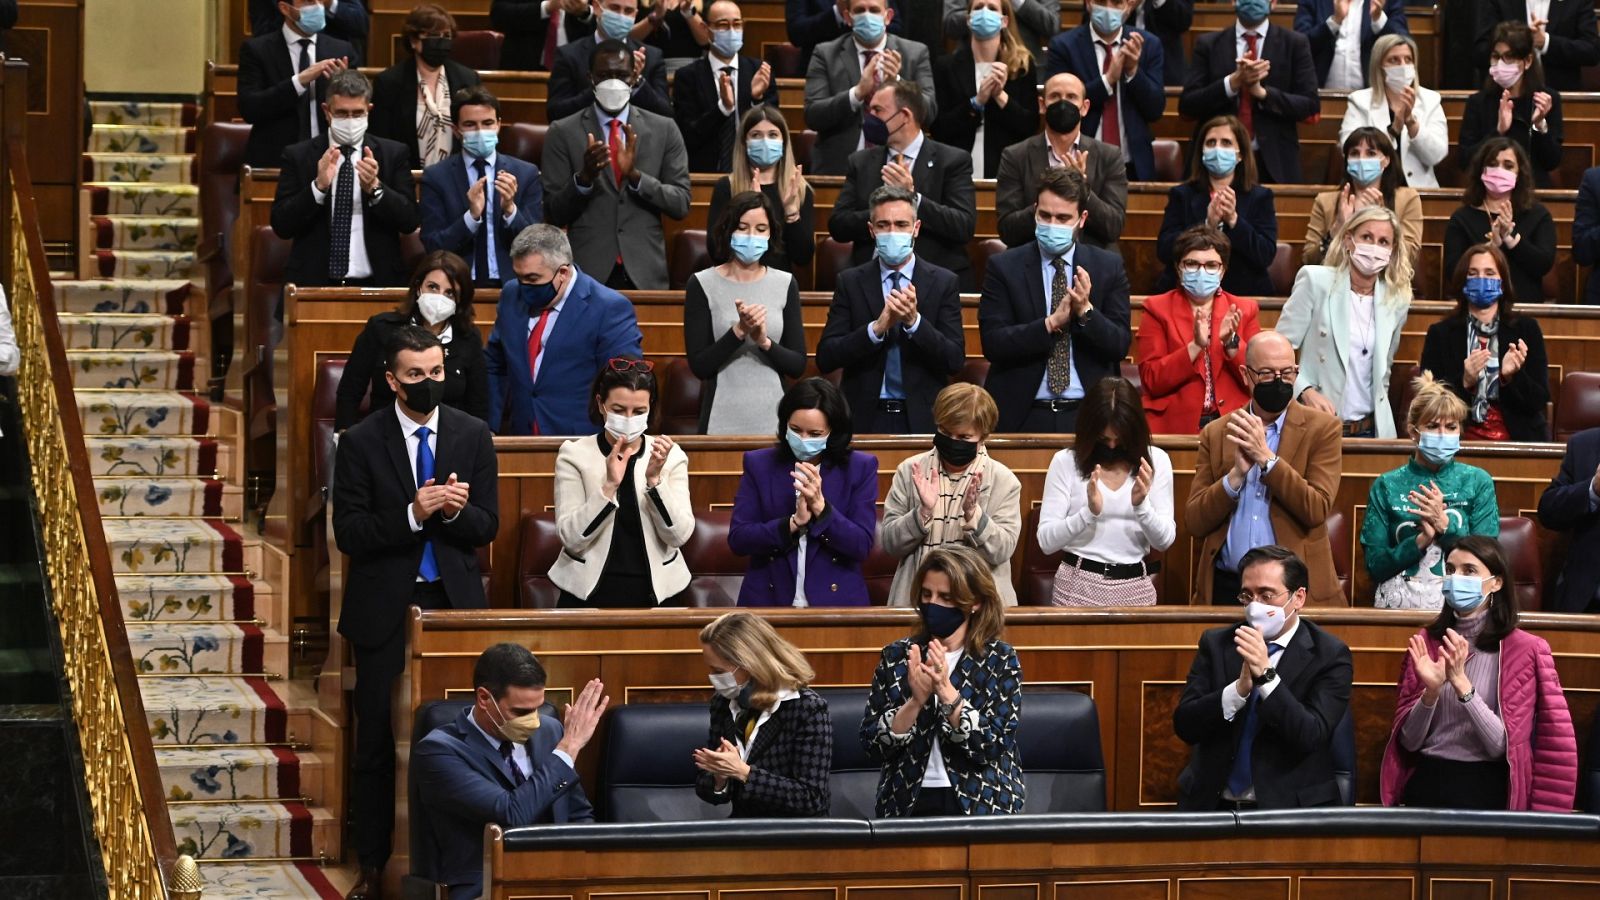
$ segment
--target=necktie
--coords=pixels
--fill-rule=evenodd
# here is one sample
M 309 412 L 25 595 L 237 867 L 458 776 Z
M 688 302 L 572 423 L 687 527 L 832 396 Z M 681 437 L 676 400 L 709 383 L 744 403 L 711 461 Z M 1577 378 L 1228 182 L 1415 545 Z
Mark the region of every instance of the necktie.
M 542 346 L 543 337 L 552 308 L 548 306 L 541 311 L 534 327 L 529 334 L 527 348 L 531 383 L 536 383 L 538 372 L 538 359 Z M 533 423 L 533 432 L 536 435 L 540 433 L 536 417 Z
M 718 171 L 731 171 L 732 152 L 736 136 L 738 115 L 737 83 L 735 80 L 734 91 L 734 101 L 733 105 L 735 114 L 725 118 L 719 132 L 719 148 Z M 733 66 L 723 66 L 720 72 L 732 79 L 736 71 Z M 720 79 L 717 87 L 719 99 L 721 97 Z
M 306 101 L 301 104 L 298 112 L 299 122 L 299 139 L 305 140 L 315 136 L 315 109 L 317 105 L 315 83 L 308 88 Z M 309 49 L 311 44 L 310 39 L 302 39 L 296 42 L 300 48 L 297 63 L 297 74 L 310 67 L 311 61 Z
M 493 196 L 493 183 L 491 179 L 485 183 L 485 206 L 483 219 L 476 236 L 474 250 L 473 272 L 475 281 L 490 278 L 490 267 L 488 249 L 490 230 L 494 227 L 495 215 L 495 204 Z M 488 178 L 488 168 L 486 160 L 479 159 L 474 162 L 475 181 Z
M 541 59 L 542 67 L 547 71 L 553 69 L 558 43 L 558 37 L 561 30 L 564 26 L 564 13 L 552 3 L 544 47 Z
M 424 426 L 417 429 L 418 446 L 416 457 L 416 484 L 419 489 L 429 480 L 435 478 L 435 461 L 433 451 L 429 444 L 430 429 Z M 430 539 L 425 542 L 418 573 L 423 580 L 429 582 L 437 581 L 440 576 L 434 550 L 433 543 Z
M 527 779 L 513 758 L 514 745 L 508 740 L 503 740 L 499 746 L 499 752 L 507 769 L 514 786 L 521 786 Z
M 1047 387 L 1052 394 L 1059 395 L 1066 390 L 1070 382 L 1070 338 L 1065 329 L 1057 335 L 1056 342 L 1052 348 L 1047 365 Z M 1058 308 L 1066 295 L 1068 287 L 1064 262 L 1059 257 L 1052 262 L 1054 273 L 1052 280 L 1050 313 Z
M 900 341 L 902 327 L 896 322 L 890 326 L 888 333 L 884 336 L 888 347 L 885 363 L 885 370 L 882 393 L 886 399 L 905 399 Z M 904 277 L 900 271 L 890 272 L 891 291 L 898 290 Z
M 1239 96 L 1239 117 L 1247 133 L 1254 137 L 1253 116 L 1253 99 L 1248 89 L 1242 87 Z M 1246 57 L 1253 60 L 1257 58 L 1257 45 L 1258 35 L 1252 32 L 1247 32 L 1244 37 L 1246 42 Z
M 1253 740 L 1259 728 L 1259 721 L 1256 715 L 1256 708 L 1259 697 L 1259 688 L 1253 688 L 1247 703 L 1243 730 L 1236 753 L 1233 767 L 1230 773 L 1227 785 L 1229 791 L 1236 798 L 1242 797 L 1253 785 L 1252 766 Z M 1269 665 L 1283 649 L 1281 645 L 1269 644 Z
M 863 70 L 869 66 L 874 66 L 879 51 L 866 49 L 863 53 Z M 861 114 L 864 123 L 870 114 L 868 107 L 870 100 L 870 96 L 863 99 Z M 879 78 L 875 71 L 872 83 L 874 92 L 879 84 Z M 866 141 L 866 146 L 878 146 L 870 141 Z
M 335 180 L 332 220 L 330 226 L 330 238 L 328 274 L 331 281 L 338 282 L 347 275 L 352 229 L 355 175 L 351 156 L 353 148 L 340 148 L 344 155 Z
M 1100 140 L 1112 146 L 1120 147 L 1119 108 L 1119 96 L 1120 84 L 1119 79 L 1110 84 L 1108 97 L 1103 107 Z M 1114 55 L 1121 44 L 1106 44 L 1098 41 L 1105 50 L 1105 57 L 1102 69 L 1103 74 L 1109 70 Z
M 623 176 L 619 161 L 619 155 L 624 146 L 621 133 L 622 124 L 619 119 L 613 118 L 609 123 L 609 135 L 608 140 L 612 170 L 617 187 L 621 189 Z

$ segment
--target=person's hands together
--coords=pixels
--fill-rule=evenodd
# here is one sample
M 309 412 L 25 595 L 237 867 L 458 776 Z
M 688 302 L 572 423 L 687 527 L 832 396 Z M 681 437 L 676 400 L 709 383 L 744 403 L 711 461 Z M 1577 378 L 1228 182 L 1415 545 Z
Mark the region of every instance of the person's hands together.
M 425 522 L 443 507 L 448 495 L 444 486 L 437 484 L 435 479 L 430 478 L 419 488 L 414 496 L 412 507 L 413 516 L 419 524 Z
M 499 202 L 502 217 L 510 218 L 516 211 L 516 197 L 520 185 L 516 176 L 509 171 L 501 170 L 496 174 L 494 182 L 495 195 Z
M 675 445 L 671 438 L 664 435 L 659 435 L 652 438 L 650 442 L 650 454 L 647 462 L 645 478 L 647 488 L 653 488 L 658 486 L 664 465 L 669 453 Z
M 1472 651 L 1470 643 L 1452 628 L 1446 630 L 1443 641 L 1444 647 L 1443 661 L 1447 678 L 1458 695 L 1464 697 L 1474 689 L 1465 668 Z
M 487 201 L 487 176 L 475 180 L 469 188 L 467 194 L 470 215 L 473 219 L 481 221 L 485 212 Z
M 913 643 L 909 648 L 908 654 L 907 671 L 908 684 L 913 702 L 919 706 L 926 704 L 927 700 L 933 694 L 935 683 L 931 666 L 925 661 L 920 647 Z M 927 655 L 929 659 L 935 658 L 931 644 Z
M 605 170 L 610 163 L 610 152 L 608 146 L 591 134 L 588 139 L 583 158 L 582 166 L 578 175 L 578 182 L 586 188 L 591 185 L 601 172 Z
M 920 461 L 912 464 L 912 480 L 917 494 L 921 518 L 925 520 L 929 519 L 934 515 L 940 492 L 938 480 L 939 476 L 936 465 L 931 465 L 924 469 Z
M 1075 270 L 1075 275 L 1073 283 L 1066 294 L 1071 304 L 1071 315 L 1075 318 L 1083 318 L 1091 309 L 1090 299 L 1092 288 L 1091 278 L 1087 271 L 1079 265 Z
M 770 64 L 763 61 L 752 78 L 750 90 L 750 96 L 755 100 L 764 99 L 772 83 L 772 70 Z
M 964 524 L 969 528 L 976 526 L 981 511 L 979 501 L 984 476 L 980 470 L 972 474 L 964 491 L 962 501 L 962 511 Z
M 1101 491 L 1101 482 L 1103 478 L 1102 466 L 1096 465 L 1091 472 L 1086 484 L 1086 495 L 1087 505 L 1091 515 L 1097 518 L 1102 514 L 1104 503 Z
M 318 190 L 325 194 L 331 189 L 343 158 L 340 148 L 330 145 L 319 158 L 317 165 L 317 174 L 315 178 L 315 184 Z
M 1545 120 L 1553 105 L 1552 95 L 1543 91 L 1533 93 L 1532 104 L 1531 124 L 1537 126 Z
M 1526 362 L 1528 355 L 1528 348 L 1525 341 L 1520 340 L 1508 346 L 1504 357 L 1501 363 L 1501 376 L 1503 380 L 1508 379 L 1522 369 Z
M 619 439 L 606 458 L 606 477 L 601 489 L 602 494 L 608 499 L 613 499 L 625 475 L 628 461 L 638 450 L 639 445 Z
M 737 747 L 723 737 L 718 748 L 696 748 L 693 752 L 693 760 L 696 768 L 717 777 L 719 790 L 728 778 L 746 782 L 751 768 L 743 760 Z
M 1251 626 L 1246 625 L 1235 628 L 1234 637 L 1235 648 L 1242 660 L 1240 675 L 1237 683 L 1240 696 L 1247 696 L 1255 683 L 1270 666 L 1270 657 L 1266 641 L 1261 632 Z
M 1148 497 L 1153 477 L 1153 469 L 1148 459 L 1141 459 L 1139 467 L 1134 477 L 1134 482 L 1131 494 L 1131 501 L 1133 506 L 1140 507 Z
M 453 519 L 464 509 L 470 500 L 470 483 L 458 481 L 457 474 L 452 472 L 443 486 L 444 492 L 440 508 L 447 519 Z
M 1510 130 L 1513 118 L 1513 99 L 1509 90 L 1503 90 L 1497 108 L 1497 121 L 1496 128 L 1498 134 L 1504 135 Z
M 1426 691 L 1426 699 L 1431 703 L 1446 680 L 1446 667 L 1443 659 L 1435 660 L 1431 655 L 1425 637 L 1421 632 L 1410 636 L 1407 649 L 1414 668 Z
M 355 169 L 363 194 L 370 196 L 375 192 L 379 184 L 379 165 L 370 147 L 363 147 L 361 158 L 355 161 Z

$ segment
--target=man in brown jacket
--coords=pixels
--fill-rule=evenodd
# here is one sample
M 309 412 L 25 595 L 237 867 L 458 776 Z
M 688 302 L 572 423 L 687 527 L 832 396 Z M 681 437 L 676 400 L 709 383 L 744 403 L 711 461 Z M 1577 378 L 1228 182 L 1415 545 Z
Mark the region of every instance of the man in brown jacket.
M 1326 524 L 1338 487 L 1341 465 L 1341 427 L 1337 418 L 1292 401 L 1294 380 L 1298 372 L 1294 350 L 1288 340 L 1274 331 L 1261 331 L 1247 345 L 1244 378 L 1252 388 L 1252 403 L 1207 425 L 1200 434 L 1194 481 L 1186 508 L 1187 527 L 1192 535 L 1203 536 L 1191 603 L 1234 604 L 1240 592 L 1239 561 L 1252 548 L 1276 544 L 1287 548 L 1307 563 L 1311 605 L 1349 605 L 1339 591 Z

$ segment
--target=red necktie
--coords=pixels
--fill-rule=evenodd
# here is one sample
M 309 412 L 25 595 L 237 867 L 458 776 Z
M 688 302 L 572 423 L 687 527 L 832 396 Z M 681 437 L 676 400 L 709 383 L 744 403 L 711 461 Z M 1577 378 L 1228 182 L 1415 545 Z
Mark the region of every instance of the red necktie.
M 542 56 L 542 67 L 548 71 L 553 69 L 558 43 L 558 37 L 561 29 L 564 25 L 562 10 L 552 8 L 549 19 L 546 38 Z
M 1242 85 L 1239 97 L 1239 117 L 1247 133 L 1254 138 L 1253 115 L 1253 98 L 1248 87 Z M 1253 32 L 1247 32 L 1244 36 L 1246 43 L 1246 58 L 1253 60 L 1257 58 L 1257 43 L 1258 35 Z
M 875 61 L 878 54 L 877 50 L 862 50 L 863 60 L 863 70 L 868 66 L 875 66 Z M 871 99 L 870 95 L 863 99 L 863 104 L 861 110 L 861 115 L 863 123 L 870 114 L 869 109 Z M 875 91 L 879 81 L 875 70 L 873 81 Z M 878 146 L 870 141 L 864 141 L 865 146 Z
M 1103 109 L 1101 125 L 1101 140 L 1110 146 L 1120 147 L 1119 120 L 1119 84 L 1114 82 L 1110 85 L 1108 98 Z M 1114 55 L 1118 50 L 1118 46 L 1097 42 L 1105 48 L 1105 57 L 1102 68 L 1102 73 L 1108 72 Z
M 617 189 L 622 189 L 622 164 L 616 161 L 618 154 L 622 153 L 622 119 L 611 119 L 611 136 L 609 140 L 611 147 L 611 176 L 617 179 Z
M 538 319 L 528 338 L 527 349 L 531 382 L 536 382 L 538 373 L 538 359 L 542 344 L 542 338 L 552 309 L 548 306 L 539 313 Z M 533 433 L 537 436 L 539 430 L 536 417 L 533 423 Z

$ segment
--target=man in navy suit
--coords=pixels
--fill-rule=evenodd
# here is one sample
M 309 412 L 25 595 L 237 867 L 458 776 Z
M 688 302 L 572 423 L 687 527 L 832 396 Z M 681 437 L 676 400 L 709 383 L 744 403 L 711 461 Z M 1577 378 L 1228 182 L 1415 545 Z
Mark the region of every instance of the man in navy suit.
M 248 10 L 253 36 L 258 37 L 272 32 L 282 27 L 285 21 L 296 16 L 295 8 L 319 4 L 323 6 L 326 33 L 330 36 L 350 43 L 355 51 L 349 61 L 349 66 L 364 66 L 364 55 L 370 30 L 370 18 L 361 0 L 249 0 Z
M 769 64 L 742 54 L 744 24 L 739 6 L 731 0 L 717 0 L 709 5 L 706 17 L 711 29 L 711 44 L 706 54 L 677 70 L 672 83 L 673 112 L 686 147 L 690 172 L 730 173 L 738 125 L 746 112 L 756 105 L 765 104 L 777 108 L 780 96 Z
M 596 374 L 612 359 L 642 357 L 642 338 L 631 301 L 578 270 L 566 234 L 551 224 L 531 225 L 513 240 L 510 252 L 513 278 L 502 289 L 493 331 L 485 351 L 490 387 L 490 424 L 498 433 L 512 435 L 591 435 L 596 429 L 589 415 L 592 400 L 590 393 Z
M 1299 0 L 1293 28 L 1309 39 L 1320 86 L 1332 90 L 1353 90 L 1365 88 L 1371 49 L 1378 36 L 1389 34 L 1409 35 L 1404 0 Z
M 246 149 L 246 164 L 259 168 L 276 168 L 288 146 L 315 138 L 325 131 L 319 112 L 328 79 L 354 64 L 356 52 L 350 43 L 322 33 L 325 18 L 318 0 L 296 0 L 295 4 L 279 3 L 280 11 L 286 11 L 282 27 L 245 41 L 240 50 L 238 76 L 238 103 L 241 117 L 252 126 Z
M 551 124 L 594 105 L 596 81 L 591 80 L 591 59 L 597 46 L 605 40 L 622 41 L 632 54 L 633 71 L 630 105 L 671 118 L 673 114 L 668 88 L 663 52 L 659 48 L 642 44 L 630 36 L 638 8 L 638 0 L 593 0 L 593 14 L 598 25 L 596 31 L 564 45 L 557 51 L 548 86 L 547 119 Z
M 1570 545 L 1566 563 L 1554 589 L 1554 598 L 1549 607 L 1562 613 L 1600 612 L 1600 492 L 1600 428 L 1590 428 L 1574 434 L 1569 440 L 1559 471 L 1541 497 L 1538 506 L 1539 521 L 1546 529 L 1570 533 Z
M 426 250 L 449 250 L 469 262 L 476 287 L 496 287 L 511 277 L 510 245 L 517 234 L 530 225 L 543 221 L 543 188 L 536 165 L 496 152 L 500 125 L 498 100 L 480 85 L 457 90 L 452 96 L 453 118 L 461 151 L 425 169 L 421 193 L 422 241 Z
M 1073 433 L 1081 400 L 1099 379 L 1117 373 L 1131 343 L 1129 285 L 1121 256 L 1081 243 L 1075 238 L 1087 219 L 1088 182 L 1078 168 L 1052 168 L 1040 176 L 1036 210 L 1036 240 L 990 259 L 979 307 L 979 327 L 984 356 L 992 363 L 985 386 L 998 404 L 997 432 Z
M 412 848 L 413 869 L 418 876 L 448 887 L 450 900 L 474 900 L 482 891 L 484 828 L 490 823 L 509 828 L 545 823 L 593 822 L 593 810 L 574 768 L 577 755 L 587 745 L 608 703 L 599 679 L 589 681 L 566 711 L 564 724 L 539 712 L 545 700 L 547 673 L 531 652 L 516 643 L 498 643 L 485 650 L 474 665 L 474 703 L 454 721 L 434 729 L 417 744 L 412 762 L 423 824 L 423 846 Z
M 1600 251 L 1600 165 L 1587 170 L 1582 177 L 1576 202 L 1572 230 L 1572 256 L 1579 265 L 1592 267 L 1587 279 L 1583 303 L 1600 306 L 1600 267 Z
M 1050 43 L 1045 68 L 1045 79 L 1064 72 L 1076 75 L 1085 87 L 1089 108 L 1081 126 L 1082 132 L 1118 149 L 1132 180 L 1151 181 L 1156 180 L 1150 125 L 1161 117 L 1165 108 L 1163 45 L 1155 35 L 1130 27 L 1122 4 L 1091 4 L 1084 23 L 1055 37 Z M 1128 6 L 1136 6 L 1140 0 L 1128 0 Z
M 875 259 L 840 274 L 824 330 L 817 345 L 816 359 L 819 371 L 845 370 L 840 385 L 849 403 L 857 432 L 880 434 L 932 433 L 934 398 L 965 362 L 959 288 L 955 275 L 912 252 L 922 225 L 914 205 L 916 194 L 902 187 L 885 185 L 871 193 L 869 228 L 874 239 Z

